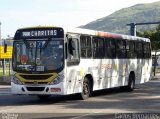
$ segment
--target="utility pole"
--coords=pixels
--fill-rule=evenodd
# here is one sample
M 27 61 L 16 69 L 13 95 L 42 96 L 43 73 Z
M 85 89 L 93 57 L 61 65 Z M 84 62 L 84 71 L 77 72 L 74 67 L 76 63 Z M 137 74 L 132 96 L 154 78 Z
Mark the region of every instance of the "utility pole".
M 131 23 L 126 25 L 129 26 L 130 26 L 130 35 L 132 36 L 136 36 L 136 26 L 139 25 L 145 25 L 156 24 L 160 24 L 160 22 L 148 22 L 144 23 Z

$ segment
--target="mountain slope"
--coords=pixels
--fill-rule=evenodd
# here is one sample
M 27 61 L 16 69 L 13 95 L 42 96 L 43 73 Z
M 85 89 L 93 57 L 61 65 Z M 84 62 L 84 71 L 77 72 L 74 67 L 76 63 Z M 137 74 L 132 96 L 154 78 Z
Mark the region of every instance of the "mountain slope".
M 129 26 L 125 26 L 127 25 L 125 24 L 132 23 L 149 22 L 160 21 L 160 2 L 154 2 L 156 3 L 144 4 L 138 4 L 134 6 L 128 8 L 124 8 L 110 15 L 92 22 L 89 23 L 83 26 L 80 26 L 83 28 L 105 31 L 117 33 L 128 34 L 129 32 L 130 27 Z M 148 29 L 152 29 L 157 25 L 148 25 L 144 26 L 137 26 L 137 29 L 144 30 L 150 28 Z

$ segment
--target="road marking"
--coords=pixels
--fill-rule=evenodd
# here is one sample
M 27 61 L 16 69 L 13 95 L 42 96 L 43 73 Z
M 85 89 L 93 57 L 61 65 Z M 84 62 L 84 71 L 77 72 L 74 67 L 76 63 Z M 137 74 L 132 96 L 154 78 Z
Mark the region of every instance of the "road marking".
M 69 119 L 77 119 L 88 116 L 93 115 L 98 113 L 102 113 L 102 111 L 98 111 L 96 112 L 90 113 L 83 115 L 71 118 Z
M 80 118 L 91 115 L 94 113 L 89 113 L 84 115 L 83 115 L 71 118 L 69 119 L 76 119 Z

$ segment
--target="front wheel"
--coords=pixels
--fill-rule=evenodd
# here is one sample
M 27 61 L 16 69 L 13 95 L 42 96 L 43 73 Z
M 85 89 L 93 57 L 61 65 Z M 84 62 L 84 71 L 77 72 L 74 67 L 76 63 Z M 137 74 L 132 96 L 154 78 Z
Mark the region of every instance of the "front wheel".
M 82 91 L 80 95 L 80 98 L 83 100 L 87 99 L 87 97 L 88 99 L 91 94 L 91 86 L 88 78 L 84 78 L 83 84 Z

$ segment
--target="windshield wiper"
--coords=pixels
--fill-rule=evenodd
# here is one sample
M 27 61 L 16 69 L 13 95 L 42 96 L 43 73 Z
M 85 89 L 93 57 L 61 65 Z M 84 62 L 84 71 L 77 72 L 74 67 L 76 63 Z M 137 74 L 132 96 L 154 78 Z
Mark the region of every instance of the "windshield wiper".
M 45 49 L 48 45 L 51 40 L 51 38 L 49 38 L 45 43 L 42 48 L 43 49 Z

